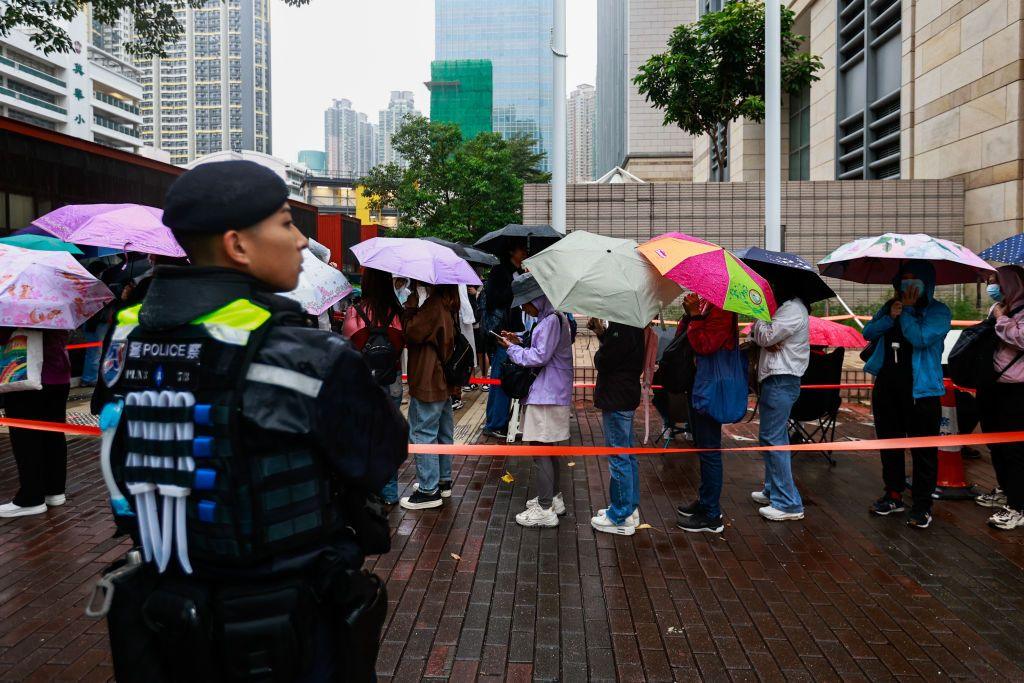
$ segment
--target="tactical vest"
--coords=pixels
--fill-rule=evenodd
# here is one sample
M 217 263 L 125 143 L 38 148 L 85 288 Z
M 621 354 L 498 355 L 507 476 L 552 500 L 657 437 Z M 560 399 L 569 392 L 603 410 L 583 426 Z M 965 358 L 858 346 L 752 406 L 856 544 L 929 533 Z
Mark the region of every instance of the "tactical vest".
M 123 401 L 123 410 L 110 451 L 110 465 L 122 493 L 134 512 L 145 559 L 154 562 L 162 573 L 170 564 L 174 554 L 184 573 L 252 565 L 276 555 L 305 548 L 329 536 L 341 524 L 335 510 L 332 479 L 311 437 L 271 432 L 241 419 L 242 394 L 246 380 L 280 383 L 296 372 L 252 361 L 275 321 L 268 310 L 242 298 L 185 325 L 167 331 L 148 331 L 137 325 L 142 304 L 120 311 L 100 371 L 115 401 Z

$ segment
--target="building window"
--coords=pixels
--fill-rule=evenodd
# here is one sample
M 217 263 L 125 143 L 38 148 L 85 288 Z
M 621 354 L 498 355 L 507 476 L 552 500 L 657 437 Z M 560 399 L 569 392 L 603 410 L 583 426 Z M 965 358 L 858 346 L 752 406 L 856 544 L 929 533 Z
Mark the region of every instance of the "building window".
M 702 16 L 709 13 L 722 10 L 722 4 L 728 0 L 700 0 L 698 5 L 699 11 L 699 15 Z
M 722 163 L 719 167 L 718 158 L 714 152 L 709 138 L 709 169 L 710 167 L 709 180 L 712 182 L 729 182 L 729 123 L 719 123 L 717 130 L 718 145 L 721 155 Z
M 901 0 L 839 0 L 838 7 L 837 34 L 838 58 L 836 160 L 836 179 L 861 179 L 898 178 L 900 170 L 901 13 Z
M 789 181 L 810 180 L 810 89 L 808 85 L 798 94 L 790 94 L 789 108 Z

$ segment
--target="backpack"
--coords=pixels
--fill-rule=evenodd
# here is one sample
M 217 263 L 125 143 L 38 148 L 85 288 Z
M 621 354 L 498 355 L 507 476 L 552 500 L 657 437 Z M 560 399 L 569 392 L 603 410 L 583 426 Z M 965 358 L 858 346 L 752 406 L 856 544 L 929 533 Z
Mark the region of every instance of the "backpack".
M 673 339 L 666 348 L 659 362 L 657 371 L 653 379 L 653 383 L 660 386 L 669 393 L 681 393 L 688 392 L 692 389 L 696 372 L 695 352 L 689 342 L 685 331 Z
M 463 387 L 469 382 L 475 362 L 473 347 L 466 338 L 458 329 L 457 324 L 452 354 L 443 363 L 444 378 L 449 386 Z
M 977 388 L 992 385 L 1012 366 L 1016 364 L 1024 355 L 1024 351 L 1019 352 L 1015 358 L 997 373 L 994 368 L 993 359 L 1000 343 L 995 331 L 995 318 L 991 316 L 985 320 L 971 327 L 964 329 L 948 356 L 948 364 L 949 376 L 956 385 L 968 388 Z M 1017 313 L 1013 310 L 1010 315 Z
M 388 386 L 396 381 L 398 373 L 397 366 L 400 354 L 388 336 L 388 327 L 372 324 L 360 306 L 355 306 L 356 313 L 363 322 L 368 332 L 368 338 L 361 350 L 364 359 L 371 371 L 373 378 L 379 385 Z

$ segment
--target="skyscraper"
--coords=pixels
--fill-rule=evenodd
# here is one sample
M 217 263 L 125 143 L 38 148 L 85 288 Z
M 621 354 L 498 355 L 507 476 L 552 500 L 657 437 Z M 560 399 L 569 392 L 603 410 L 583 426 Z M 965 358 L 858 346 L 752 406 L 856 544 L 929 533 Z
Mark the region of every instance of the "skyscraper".
M 393 149 L 391 141 L 392 137 L 402 127 L 405 116 L 412 113 L 417 113 L 414 104 L 414 94 L 410 91 L 391 91 L 390 100 L 387 109 L 379 111 L 377 133 L 376 163 L 384 164 L 395 162 L 404 168 L 408 165 L 403 158 Z
M 553 113 L 552 56 L 550 48 L 550 32 L 553 21 L 551 0 L 435 0 L 435 60 L 489 59 L 493 67 L 493 130 L 508 138 L 529 134 L 537 140 L 537 149 L 546 153 L 541 167 L 547 170 L 552 152 L 552 117 Z
M 692 179 L 693 138 L 674 125 L 663 126 L 664 112 L 651 106 L 632 81 L 640 66 L 652 55 L 666 50 L 669 37 L 676 26 L 695 20 L 696 3 L 680 0 L 597 0 L 597 91 L 595 133 L 596 163 L 595 176 L 601 176 L 617 165 L 647 181 L 679 181 Z
M 431 81 L 425 83 L 430 91 L 430 120 L 453 123 L 459 126 L 464 140 L 473 139 L 478 133 L 492 131 L 493 84 L 491 60 L 455 60 L 451 61 L 432 61 L 431 66 Z
M 369 122 L 366 114 L 353 110 L 351 101 L 347 99 L 336 99 L 325 112 L 325 147 L 327 158 L 326 174 L 339 177 L 357 178 L 366 174 L 377 162 L 377 125 Z
M 143 70 L 143 138 L 145 142 L 170 152 L 174 163 L 183 164 L 203 155 L 222 150 L 253 150 L 271 154 L 270 45 L 269 0 L 208 0 L 199 8 L 185 6 L 174 11 L 185 30 L 181 39 L 166 48 L 167 55 L 138 63 Z
M 569 95 L 567 112 L 568 124 L 567 138 L 568 148 L 568 183 L 584 183 L 594 179 L 594 158 L 593 147 L 595 112 L 595 88 L 588 84 L 581 84 Z

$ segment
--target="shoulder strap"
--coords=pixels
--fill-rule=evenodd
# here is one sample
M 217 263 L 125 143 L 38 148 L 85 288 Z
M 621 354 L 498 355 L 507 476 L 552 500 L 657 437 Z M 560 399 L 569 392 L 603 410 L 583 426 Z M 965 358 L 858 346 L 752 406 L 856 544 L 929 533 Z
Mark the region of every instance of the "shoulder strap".
M 1021 350 L 1012 361 L 1011 361 L 998 372 L 995 378 L 996 381 L 1023 357 L 1024 357 L 1024 350 Z
M 373 326 L 367 316 L 359 305 L 354 306 L 356 314 L 363 322 L 365 327 L 369 328 Z

